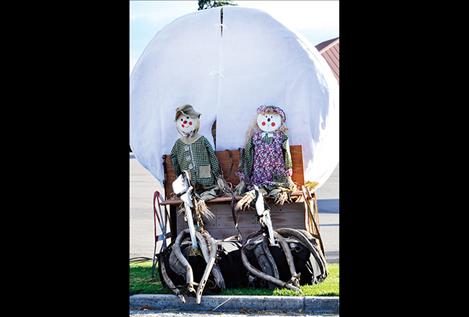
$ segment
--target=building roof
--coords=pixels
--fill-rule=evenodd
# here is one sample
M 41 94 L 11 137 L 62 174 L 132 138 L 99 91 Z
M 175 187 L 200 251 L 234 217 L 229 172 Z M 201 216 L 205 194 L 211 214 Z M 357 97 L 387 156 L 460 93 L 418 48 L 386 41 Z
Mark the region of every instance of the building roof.
M 331 44 L 335 41 L 339 42 L 339 37 L 335 38 L 334 38 L 320 43 L 316 45 L 316 47 L 321 53 L 321 49 L 322 50 Z
M 318 44 L 316 47 L 321 54 L 325 59 L 331 68 L 337 80 L 339 81 L 339 67 L 340 65 L 339 60 L 339 56 L 340 48 L 339 37 L 331 39 Z

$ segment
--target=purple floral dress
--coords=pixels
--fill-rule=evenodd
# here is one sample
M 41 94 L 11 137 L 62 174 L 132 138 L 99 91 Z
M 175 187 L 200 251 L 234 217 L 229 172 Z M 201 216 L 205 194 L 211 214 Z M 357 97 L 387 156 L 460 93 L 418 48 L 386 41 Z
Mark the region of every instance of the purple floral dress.
M 263 186 L 274 186 L 286 182 L 289 175 L 288 171 L 292 166 L 288 142 L 288 138 L 286 134 L 278 131 L 270 133 L 271 137 L 262 131 L 257 131 L 253 136 L 246 146 L 243 159 L 243 166 L 239 174 L 241 180 L 244 180 L 251 188 L 252 185 Z

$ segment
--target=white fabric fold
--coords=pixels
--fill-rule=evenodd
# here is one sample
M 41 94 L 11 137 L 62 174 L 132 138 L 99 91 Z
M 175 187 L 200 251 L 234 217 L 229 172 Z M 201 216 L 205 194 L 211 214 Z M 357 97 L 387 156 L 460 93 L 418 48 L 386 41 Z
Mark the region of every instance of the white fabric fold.
M 202 113 L 199 133 L 203 135 L 213 144 L 211 130 L 213 122 L 217 120 L 216 150 L 237 149 L 244 146 L 248 130 L 256 119 L 256 109 L 263 104 L 280 106 L 286 112 L 289 141 L 291 145 L 302 144 L 306 180 L 324 183 L 337 165 L 339 157 L 339 95 L 337 82 L 329 66 L 313 45 L 281 24 L 266 13 L 255 9 L 229 6 L 223 8 L 223 20 L 231 27 L 223 29 L 223 38 L 215 25 L 220 26 L 220 8 L 197 11 L 177 19 L 161 30 L 149 44 L 135 66 L 130 80 L 130 144 L 138 161 L 160 181 L 164 178 L 161 155 L 169 154 L 174 143 L 179 136 L 173 120 L 176 107 L 190 103 L 198 112 Z

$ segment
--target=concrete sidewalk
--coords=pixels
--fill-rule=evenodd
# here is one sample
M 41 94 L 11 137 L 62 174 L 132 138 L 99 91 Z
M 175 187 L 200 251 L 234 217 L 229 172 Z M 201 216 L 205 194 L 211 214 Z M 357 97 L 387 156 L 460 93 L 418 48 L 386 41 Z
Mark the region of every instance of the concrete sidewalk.
M 320 315 L 315 314 L 299 313 L 293 313 L 289 312 L 280 314 L 278 313 L 266 313 L 262 312 L 254 313 L 223 312 L 218 313 L 216 312 L 188 312 L 170 311 L 166 312 L 154 311 L 148 311 L 144 310 L 142 311 L 130 311 L 129 315 L 133 317 L 214 317 L 216 316 L 229 317 L 289 317 L 338 317 L 339 315 L 322 314 Z
M 186 303 L 182 303 L 175 295 L 134 295 L 130 297 L 130 311 L 140 311 L 145 309 L 149 311 L 209 312 L 219 312 L 262 313 L 309 314 L 339 314 L 339 297 L 335 296 L 331 297 L 315 296 L 300 297 L 288 296 L 241 296 L 219 295 L 206 295 L 202 297 L 202 301 L 200 305 L 196 304 L 194 297 L 189 297 Z

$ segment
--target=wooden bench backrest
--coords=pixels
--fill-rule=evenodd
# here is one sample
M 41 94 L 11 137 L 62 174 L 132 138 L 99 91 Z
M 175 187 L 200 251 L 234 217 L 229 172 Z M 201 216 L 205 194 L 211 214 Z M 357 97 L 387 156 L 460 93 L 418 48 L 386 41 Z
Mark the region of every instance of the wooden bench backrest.
M 237 150 L 226 150 L 224 151 L 216 151 L 216 155 L 219 161 L 225 180 L 231 183 L 235 186 L 239 183 L 239 179 L 236 173 L 238 169 L 240 152 Z M 299 186 L 304 185 L 304 173 L 302 153 L 302 145 L 291 145 L 290 149 L 293 165 L 293 171 L 292 178 L 293 182 Z M 173 191 L 172 190 L 172 183 L 176 178 L 170 155 L 164 155 L 163 158 L 165 178 L 164 187 L 165 187 L 166 199 L 168 199 Z

